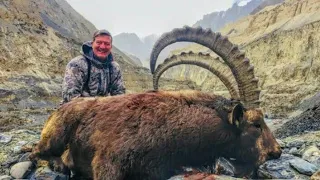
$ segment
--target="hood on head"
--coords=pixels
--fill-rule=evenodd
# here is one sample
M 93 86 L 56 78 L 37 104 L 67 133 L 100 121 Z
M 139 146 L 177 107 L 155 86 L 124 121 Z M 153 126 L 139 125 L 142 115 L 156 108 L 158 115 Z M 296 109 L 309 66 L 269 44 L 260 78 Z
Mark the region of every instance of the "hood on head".
M 82 47 L 82 51 L 83 55 L 84 55 L 89 58 L 89 56 L 91 60 L 90 54 L 92 53 L 92 41 L 88 41 L 88 42 L 83 43 Z

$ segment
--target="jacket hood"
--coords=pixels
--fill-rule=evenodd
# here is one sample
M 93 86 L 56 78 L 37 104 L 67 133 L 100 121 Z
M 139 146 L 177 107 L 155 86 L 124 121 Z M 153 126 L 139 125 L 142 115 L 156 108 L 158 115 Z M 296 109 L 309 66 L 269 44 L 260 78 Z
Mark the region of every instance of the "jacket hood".
M 113 62 L 113 57 L 112 53 L 109 54 L 107 58 L 107 61 L 102 61 L 95 58 L 94 58 L 92 46 L 92 41 L 88 41 L 88 42 L 83 43 L 82 48 L 82 55 L 86 57 L 86 58 L 90 60 L 94 63 L 98 65 L 102 65 L 109 64 L 112 60 Z

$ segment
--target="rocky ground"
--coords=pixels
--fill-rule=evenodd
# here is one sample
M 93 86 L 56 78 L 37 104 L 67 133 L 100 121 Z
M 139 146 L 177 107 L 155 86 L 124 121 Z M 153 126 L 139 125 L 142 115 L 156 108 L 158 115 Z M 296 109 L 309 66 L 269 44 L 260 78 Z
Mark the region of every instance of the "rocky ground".
M 278 139 L 283 149 L 283 153 L 280 159 L 268 161 L 265 164 L 261 165 L 258 171 L 259 178 L 268 179 L 309 179 L 313 175 L 319 177 L 315 174 L 320 168 L 320 131 L 315 131 L 300 135 L 292 136 L 282 139 Z M 42 179 L 39 177 L 47 177 L 48 179 L 58 177 L 63 179 L 67 179 L 67 177 L 61 174 L 54 172 L 47 167 L 43 167 L 36 169 L 33 164 L 28 161 L 29 152 L 25 152 L 24 149 L 30 147 L 40 139 L 40 128 L 32 130 L 24 129 L 16 130 L 12 130 L 8 132 L 4 132 L 0 134 L 0 149 L 1 147 L 0 158 L 1 165 L 0 172 L 0 179 L 3 180 L 7 177 L 7 179 Z M 215 176 L 221 179 L 232 179 L 232 169 L 226 167 L 226 171 L 222 171 L 227 175 Z M 176 180 L 185 178 L 183 175 L 171 177 L 171 180 Z M 214 173 L 216 167 L 212 167 L 209 171 Z
M 281 128 L 277 129 L 274 133 L 276 137 L 281 138 L 283 138 L 294 135 L 302 135 L 311 131 L 313 131 L 320 130 L 320 93 L 317 93 L 315 96 L 305 102 L 302 103 L 300 109 L 304 110 L 303 111 L 302 113 L 294 117 L 289 121 L 285 122 L 282 126 L 286 128 Z

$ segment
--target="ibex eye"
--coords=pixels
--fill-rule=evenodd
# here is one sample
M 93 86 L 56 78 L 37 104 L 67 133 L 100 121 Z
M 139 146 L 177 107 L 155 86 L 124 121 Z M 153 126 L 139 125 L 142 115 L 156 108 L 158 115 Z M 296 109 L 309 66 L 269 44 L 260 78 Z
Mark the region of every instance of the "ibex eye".
M 261 125 L 259 124 L 254 124 L 255 127 L 259 129 L 261 129 Z

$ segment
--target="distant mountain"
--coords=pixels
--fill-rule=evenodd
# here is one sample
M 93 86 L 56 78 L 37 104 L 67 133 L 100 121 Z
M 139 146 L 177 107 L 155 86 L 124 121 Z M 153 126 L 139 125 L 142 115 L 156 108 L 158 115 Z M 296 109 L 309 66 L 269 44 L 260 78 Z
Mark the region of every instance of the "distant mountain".
M 147 36 L 143 38 L 142 37 L 142 42 L 143 40 L 144 44 L 149 45 L 153 45 L 155 42 L 159 37 L 158 35 L 152 34 Z
M 233 4 L 237 4 L 239 6 L 243 6 L 247 4 L 253 0 L 234 0 Z
M 145 57 L 146 55 L 144 48 L 144 44 L 140 39 L 135 33 L 122 33 L 113 37 L 113 44 L 116 46 L 121 50 L 127 53 L 132 54 L 138 57 L 139 58 Z
M 145 46 L 147 53 L 147 59 L 149 58 L 151 50 L 152 50 L 154 44 L 157 40 L 159 37 L 158 35 L 152 34 L 147 36 L 143 38 L 142 39 L 142 40 Z
M 264 1 L 262 0 L 235 0 L 233 6 L 225 11 L 214 12 L 203 16 L 203 18 L 195 23 L 193 26 L 194 27 L 200 26 L 204 28 L 210 28 L 214 31 L 217 31 L 225 25 L 225 24 L 233 22 L 243 17 L 248 15 L 255 9 Z
M 113 41 L 114 45 L 118 47 L 121 51 L 125 52 L 131 56 L 131 58 L 135 56 L 134 60 L 137 61 L 139 60 L 145 67 L 149 66 L 147 62 L 149 58 L 150 53 L 155 42 L 158 38 L 158 36 L 154 34 L 149 35 L 145 37 L 140 38 L 134 33 L 122 33 L 113 37 Z
M 261 4 L 250 13 L 251 15 L 255 14 L 259 12 L 263 9 L 268 6 L 270 6 L 282 3 L 286 0 L 264 0 Z

